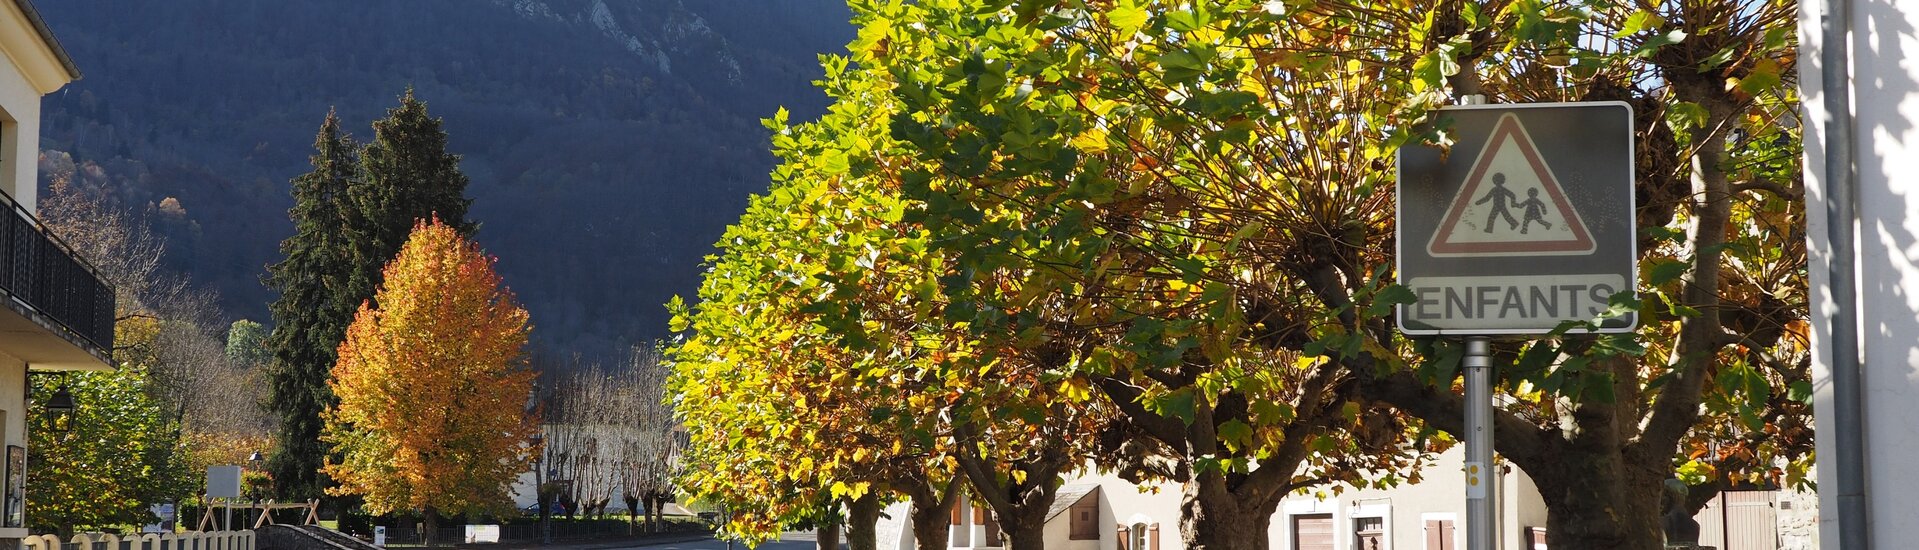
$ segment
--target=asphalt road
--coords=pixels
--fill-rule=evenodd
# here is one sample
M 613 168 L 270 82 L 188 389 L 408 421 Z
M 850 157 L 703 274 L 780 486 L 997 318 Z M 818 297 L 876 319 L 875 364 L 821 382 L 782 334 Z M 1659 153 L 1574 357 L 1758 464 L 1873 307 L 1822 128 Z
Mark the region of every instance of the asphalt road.
M 603 550 L 730 550 L 726 541 L 705 539 L 696 541 L 664 543 L 642 546 L 607 548 Z M 813 550 L 817 546 L 811 533 L 788 533 L 779 541 L 768 542 L 759 546 L 757 550 Z M 736 543 L 732 545 L 731 550 L 747 550 L 744 545 Z

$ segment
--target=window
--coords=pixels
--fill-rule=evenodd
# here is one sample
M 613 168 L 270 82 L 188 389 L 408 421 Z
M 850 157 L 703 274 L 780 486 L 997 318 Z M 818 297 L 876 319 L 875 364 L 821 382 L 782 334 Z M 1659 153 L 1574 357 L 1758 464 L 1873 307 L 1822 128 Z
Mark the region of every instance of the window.
M 1337 529 L 1331 514 L 1303 514 L 1291 516 L 1292 532 L 1292 549 L 1297 550 L 1333 550 L 1337 539 Z
M 1148 543 L 1148 526 L 1144 523 L 1134 523 L 1129 530 L 1129 548 L 1136 550 L 1150 550 Z
M 1384 529 L 1384 517 L 1359 517 L 1353 519 L 1354 533 L 1354 550 L 1385 550 Z
M 1068 512 L 1070 521 L 1069 540 L 1099 540 L 1098 521 L 1099 504 L 1098 493 L 1094 492 L 1083 496 L 1071 506 Z

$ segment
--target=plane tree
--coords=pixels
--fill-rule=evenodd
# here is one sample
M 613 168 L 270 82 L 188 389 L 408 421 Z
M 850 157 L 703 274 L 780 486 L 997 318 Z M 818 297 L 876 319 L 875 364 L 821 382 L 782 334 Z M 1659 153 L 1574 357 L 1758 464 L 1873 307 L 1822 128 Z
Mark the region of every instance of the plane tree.
M 866 137 L 880 121 L 870 100 L 884 97 L 869 83 L 851 78 L 843 61 L 828 60 L 827 90 L 843 100 L 819 121 L 789 128 L 784 113 L 768 121 L 781 162 L 769 193 L 754 198 L 739 222 L 726 230 L 700 291 L 697 307 L 673 304 L 675 327 L 688 335 L 669 351 L 675 365 L 671 386 L 690 439 L 681 484 L 699 496 L 725 504 L 733 514 L 729 530 L 743 538 L 760 541 L 791 522 L 838 520 L 819 509 L 846 506 L 851 516 L 847 535 L 856 548 L 872 546 L 872 527 L 886 499 L 904 497 L 913 502 L 915 532 L 921 540 L 944 544 L 948 523 L 943 519 L 959 493 L 947 426 L 937 412 L 946 402 L 924 383 L 929 357 L 913 348 L 885 349 L 879 342 L 902 342 L 905 332 L 840 315 L 826 320 L 823 303 L 838 303 L 856 313 L 863 304 L 883 305 L 876 294 L 833 278 L 833 271 L 875 265 L 881 247 L 893 246 L 876 227 L 898 209 L 897 201 L 870 191 L 876 178 L 852 175 L 850 163 L 868 162 L 877 141 Z
M 1634 334 L 1595 337 L 1576 323 L 1556 337 L 1494 345 L 1498 390 L 1509 397 L 1495 413 L 1498 453 L 1530 474 L 1549 507 L 1548 540 L 1556 548 L 1659 548 L 1662 486 L 1675 475 L 1696 488 L 1688 505 L 1695 511 L 1718 489 L 1742 485 L 1802 485 L 1810 463 L 1803 202 L 1792 79 L 1794 4 L 1787 2 L 1439 2 L 1380 14 L 1383 26 L 1358 29 L 1401 60 L 1406 83 L 1387 90 L 1425 95 L 1433 105 L 1480 93 L 1493 102 L 1624 100 L 1634 107 L 1637 138 L 1636 190 L 1641 279 L 1638 300 L 1615 296 L 1613 311 L 1637 310 L 1643 327 Z M 1389 402 L 1433 426 L 1458 434 L 1464 403 L 1454 389 L 1461 349 L 1453 342 L 1419 339 L 1402 359 L 1365 354 L 1342 354 L 1339 360 L 1367 376 L 1364 395 Z M 1444 146 L 1450 142 L 1442 117 L 1418 137 Z M 1318 10 L 1377 12 L 1369 3 L 1323 3 Z M 1371 337 L 1384 347 L 1393 339 L 1377 328 Z
M 1554 544 L 1594 547 L 1657 545 L 1658 492 L 1674 472 L 1708 490 L 1737 481 L 1793 480 L 1803 465 L 1803 251 L 1788 87 L 1790 38 L 1779 5 L 1408 2 L 1391 8 L 1336 2 L 853 2 L 860 31 L 847 57 L 827 59 L 832 113 L 792 129 L 775 123 L 776 185 L 728 235 L 696 313 L 754 319 L 714 328 L 705 352 L 784 369 L 814 361 L 843 379 L 811 388 L 840 392 L 862 377 L 896 396 L 864 417 L 951 438 L 941 473 L 967 476 L 1002 518 L 1019 516 L 1014 495 L 1048 496 L 1045 446 L 1021 447 L 1095 430 L 1090 456 L 1131 479 L 1181 481 L 1187 546 L 1261 549 L 1273 507 L 1289 491 L 1417 480 L 1413 464 L 1461 429 L 1457 344 L 1399 337 L 1388 314 L 1413 298 L 1391 272 L 1393 151 L 1415 140 L 1448 146 L 1450 130 L 1434 109 L 1472 92 L 1500 101 L 1619 99 L 1636 106 L 1643 299 L 1613 302 L 1647 320 L 1639 334 L 1601 337 L 1569 333 L 1497 349 L 1506 404 L 1497 415 L 1501 453 L 1537 479 L 1551 508 Z M 1048 433 L 1047 419 L 1083 417 L 1085 424 Z M 981 467 L 966 465 L 969 449 L 1000 451 Z
M 790 128 L 782 117 L 769 122 L 781 162 L 770 194 L 756 198 L 745 217 L 729 231 L 695 309 L 681 308 L 677 317 L 693 335 L 677 349 L 682 395 L 695 402 L 683 407 L 696 449 L 720 447 L 719 435 L 746 414 L 778 429 L 734 435 L 727 443 L 749 449 L 782 448 L 784 457 L 756 462 L 753 468 L 771 473 L 752 480 L 847 498 L 883 492 L 908 498 L 917 541 L 928 549 L 945 545 L 948 513 L 966 485 L 991 508 L 1014 547 L 1038 547 L 1060 475 L 1084 465 L 1098 418 L 1084 382 L 1061 384 L 1067 356 L 1036 352 L 1034 342 L 991 340 L 955 318 L 977 302 L 952 299 L 945 291 L 957 285 L 950 259 L 931 250 L 926 232 L 904 216 L 912 208 L 899 193 L 906 161 L 886 129 L 898 104 L 891 96 L 888 72 L 831 57 L 825 87 L 839 101 L 823 119 Z M 717 494 L 738 491 L 729 473 L 713 476 L 707 487 Z M 731 366 L 743 363 L 766 366 L 746 374 Z M 806 513 L 806 509 L 770 509 L 774 515 Z M 852 539 L 859 543 L 862 518 L 855 517 Z
M 1270 516 L 1287 493 L 1334 482 L 1387 485 L 1397 482 L 1416 458 L 1404 437 L 1416 433 L 1381 404 L 1352 399 L 1359 377 L 1315 356 L 1346 327 L 1336 322 L 1342 316 L 1375 319 L 1390 311 L 1384 252 L 1376 245 L 1390 238 L 1390 146 L 1378 136 L 1395 133 L 1400 105 L 1378 101 L 1371 89 L 1388 80 L 1383 63 L 1348 63 L 1338 35 L 1366 16 L 1284 17 L 1255 2 L 1161 5 L 1157 3 L 1002 2 L 986 9 L 956 1 L 877 6 L 852 47 L 856 62 L 889 71 L 902 109 L 893 117 L 892 135 L 906 142 L 914 160 L 901 178 L 901 192 L 913 204 L 904 218 L 918 223 L 953 264 L 941 280 L 945 322 L 967 326 L 987 343 L 1055 358 L 1061 385 L 1082 385 L 1117 414 L 1102 435 L 1113 467 L 1131 479 L 1182 482 L 1182 536 L 1195 548 L 1264 548 Z M 1358 297 L 1358 304 L 1327 309 L 1316 295 L 1320 290 Z M 1369 339 L 1345 338 L 1339 348 L 1369 345 Z M 1299 46 L 1306 39 L 1319 39 L 1327 52 Z
M 1657 546 L 1660 488 L 1675 472 L 1709 490 L 1736 481 L 1796 480 L 1806 465 L 1803 221 L 1792 122 L 1790 4 L 1757 2 L 1624 5 L 1526 2 L 1409 2 L 1395 10 L 1357 3 L 1232 2 L 1209 4 L 1010 2 L 982 11 L 926 1 L 917 12 L 945 17 L 899 23 L 903 32 L 881 33 L 868 24 L 855 48 L 894 68 L 904 108 L 893 126 L 930 168 L 905 192 L 920 203 L 936 242 L 975 275 L 1012 265 L 1047 265 L 1062 294 L 1085 299 L 1068 324 L 1122 334 L 1088 356 L 1087 369 L 1142 438 L 1183 459 L 1192 474 L 1185 533 L 1191 546 L 1254 544 L 1263 534 L 1261 474 L 1235 471 L 1234 435 L 1272 427 L 1276 445 L 1255 451 L 1262 470 L 1305 434 L 1389 424 L 1366 422 L 1380 400 L 1447 432 L 1460 433 L 1457 344 L 1398 337 L 1386 313 L 1413 297 L 1390 282 L 1392 151 L 1411 140 L 1449 145 L 1448 127 L 1433 109 L 1474 92 L 1498 101 L 1624 100 L 1637 111 L 1643 300 L 1619 299 L 1612 306 L 1639 311 L 1647 326 L 1637 334 L 1608 337 L 1569 335 L 1500 346 L 1501 388 L 1512 398 L 1498 416 L 1500 452 L 1538 480 L 1551 511 L 1554 543 L 1578 548 Z M 994 334 L 1019 334 L 1014 308 L 980 307 L 970 324 L 1001 323 Z M 1300 378 L 1262 377 L 1244 366 L 1291 357 Z M 1297 433 L 1308 404 L 1337 404 L 1342 416 Z M 1285 422 L 1232 418 L 1238 412 L 1283 408 Z M 1340 469 L 1319 467 L 1320 476 L 1307 482 L 1339 479 Z M 1308 466 L 1340 454 L 1313 448 Z M 1384 444 L 1359 455 L 1392 457 Z

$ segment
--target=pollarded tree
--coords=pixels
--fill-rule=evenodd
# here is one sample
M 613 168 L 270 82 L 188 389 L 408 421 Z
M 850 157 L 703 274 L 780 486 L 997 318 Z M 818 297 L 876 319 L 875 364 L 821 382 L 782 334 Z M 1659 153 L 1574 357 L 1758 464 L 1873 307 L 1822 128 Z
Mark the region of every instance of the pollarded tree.
M 633 347 L 618 378 L 622 380 L 615 401 L 620 412 L 618 420 L 622 428 L 620 457 L 616 466 L 620 492 L 627 504 L 630 518 L 644 509 L 649 531 L 658 532 L 663 528 L 663 505 L 671 499 L 675 491 L 672 481 L 678 469 L 685 444 L 684 432 L 680 430 L 674 414 L 674 400 L 665 392 L 671 366 L 664 360 L 661 344 Z
M 1133 479 L 1171 479 L 1185 486 L 1181 532 L 1193 548 L 1265 548 L 1267 525 L 1281 498 L 1292 491 L 1334 481 L 1391 484 L 1417 455 L 1401 444 L 1408 427 L 1381 404 L 1353 399 L 1359 377 L 1305 352 L 1307 343 L 1346 332 L 1341 316 L 1380 317 L 1386 255 L 1375 245 L 1390 238 L 1389 149 L 1379 142 L 1393 132 L 1400 103 L 1371 95 L 1390 80 L 1381 61 L 1362 59 L 1369 46 L 1345 41 L 1347 27 L 1369 24 L 1363 17 L 1288 17 L 1281 3 L 1017 2 L 995 11 L 947 1 L 876 7 L 853 49 L 859 63 L 889 72 L 902 107 L 893 118 L 892 135 L 911 144 L 899 187 L 932 248 L 955 261 L 941 281 L 945 319 L 983 337 L 986 349 L 1016 350 L 1036 358 L 1048 378 L 1100 394 L 1120 415 L 1109 431 L 1114 466 Z M 1321 284 L 1360 303 L 1328 309 L 1314 295 Z
M 1383 400 L 1451 432 L 1460 424 L 1456 346 L 1397 338 L 1388 313 L 1411 296 L 1390 284 L 1392 152 L 1415 138 L 1445 143 L 1444 123 L 1431 110 L 1459 94 L 1486 92 L 1494 101 L 1629 100 L 1639 114 L 1641 251 L 1648 255 L 1640 303 L 1648 328 L 1631 337 L 1559 337 L 1500 355 L 1512 404 L 1499 414 L 1500 452 L 1535 476 L 1551 505 L 1553 543 L 1576 547 L 1656 547 L 1659 484 L 1683 463 L 1693 476 L 1768 477 L 1768 454 L 1806 463 L 1787 443 L 1805 440 L 1792 390 L 1802 375 L 1803 341 L 1792 330 L 1804 310 L 1796 176 L 1789 129 L 1790 4 L 1770 2 L 1708 2 L 1597 6 L 1574 2 L 1437 2 L 1384 10 L 1367 3 L 1251 2 L 1014 2 L 1001 11 L 979 11 L 947 1 L 893 9 L 935 15 L 868 22 L 853 50 L 862 64 L 891 67 L 904 103 L 892 134 L 913 143 L 928 169 L 904 180 L 939 248 L 961 259 L 957 288 L 1000 271 L 1040 266 L 1030 278 L 1058 289 L 1014 296 L 1077 299 L 1071 323 L 1020 322 L 1023 303 L 984 299 L 958 319 L 993 334 L 1109 335 L 1081 367 L 1126 414 L 1134 441 L 1154 441 L 1192 474 L 1188 504 L 1206 524 L 1186 525 L 1190 546 L 1261 546 L 1274 483 L 1338 479 L 1390 457 L 1393 418 L 1377 408 Z M 1313 450 L 1306 474 L 1276 467 L 1302 443 L 1314 445 L 1364 444 L 1345 454 Z M 1701 447 L 1729 436 L 1739 439 L 1713 461 L 1688 461 L 1682 440 Z M 1240 461 L 1248 448 L 1263 457 L 1255 471 Z
M 828 301 L 876 305 L 883 302 L 868 299 L 899 289 L 889 284 L 857 296 L 860 285 L 826 281 L 830 270 L 896 251 L 881 222 L 886 212 L 898 212 L 897 201 L 869 189 L 872 180 L 845 177 L 849 156 L 866 163 L 861 153 L 829 145 L 882 130 L 885 122 L 868 104 L 848 99 L 823 122 L 786 129 L 783 116 L 772 121 L 776 151 L 785 161 L 775 172 L 775 189 L 757 198 L 720 243 L 721 252 L 702 285 L 697 309 L 675 308 L 675 326 L 693 332 L 670 352 L 674 362 L 673 391 L 690 439 L 681 485 L 701 498 L 725 504 L 734 512 L 732 532 L 748 537 L 772 534 L 785 523 L 820 518 L 820 504 L 847 499 L 852 517 L 849 538 L 856 548 L 869 546 L 881 499 L 901 495 L 913 500 L 916 538 L 927 545 L 946 540 L 944 514 L 955 498 L 956 465 L 947 460 L 951 442 L 938 413 L 945 402 L 919 373 L 932 354 L 906 359 L 919 351 L 894 323 L 856 335 L 861 319 L 833 313 Z M 829 62 L 829 79 L 837 94 L 884 101 L 887 95 L 867 82 L 843 80 L 845 66 Z M 868 352 L 882 342 L 901 343 L 896 354 Z
M 544 424 L 543 466 L 556 475 L 548 482 L 563 482 L 567 493 L 559 496 L 566 507 L 568 516 L 590 516 L 601 511 L 617 489 L 617 464 L 620 460 L 621 440 L 628 434 L 618 422 L 627 405 L 617 400 L 617 376 L 596 364 L 573 369 L 559 376 L 552 400 L 545 411 Z
M 532 463 L 531 438 L 538 424 L 525 416 L 524 406 L 534 375 L 523 363 L 529 320 L 492 268 L 493 261 L 452 227 L 436 222 L 422 222 L 387 268 L 378 307 L 362 306 L 341 347 L 330 385 L 340 403 L 326 414 L 324 440 L 339 449 L 340 461 L 327 463 L 324 472 L 340 484 L 328 493 L 361 495 L 370 511 L 421 510 L 427 522 L 428 544 L 434 544 L 435 514 L 504 513 L 511 511 L 510 486 Z
M 1415 86 L 1460 95 L 1482 93 L 1495 103 L 1558 100 L 1620 100 L 1634 105 L 1639 146 L 1636 187 L 1641 271 L 1640 301 L 1615 304 L 1639 310 L 1642 327 L 1636 334 L 1601 338 L 1569 336 L 1495 350 L 1511 405 L 1495 412 L 1498 451 L 1532 476 L 1549 506 L 1548 541 L 1556 548 L 1658 548 L 1661 484 L 1675 475 L 1696 485 L 1694 509 L 1722 486 L 1800 482 L 1810 459 L 1807 362 L 1804 228 L 1793 73 L 1795 5 L 1790 2 L 1643 2 L 1622 4 L 1441 2 L 1430 10 L 1445 16 L 1397 22 L 1411 43 L 1396 47 L 1420 58 Z M 1456 361 L 1457 347 L 1433 341 L 1424 367 L 1369 381 L 1369 392 L 1452 432 L 1459 429 L 1461 403 L 1448 387 Z

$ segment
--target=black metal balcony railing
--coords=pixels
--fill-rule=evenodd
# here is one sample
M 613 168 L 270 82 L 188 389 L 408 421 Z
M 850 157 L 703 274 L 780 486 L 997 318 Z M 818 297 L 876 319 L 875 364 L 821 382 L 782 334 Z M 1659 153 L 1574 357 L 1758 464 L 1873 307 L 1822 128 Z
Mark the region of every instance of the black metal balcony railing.
M 0 194 L 0 229 L 0 290 L 96 348 L 99 353 L 110 353 L 114 339 L 115 295 L 93 267 L 87 264 L 24 208 L 4 193 Z

